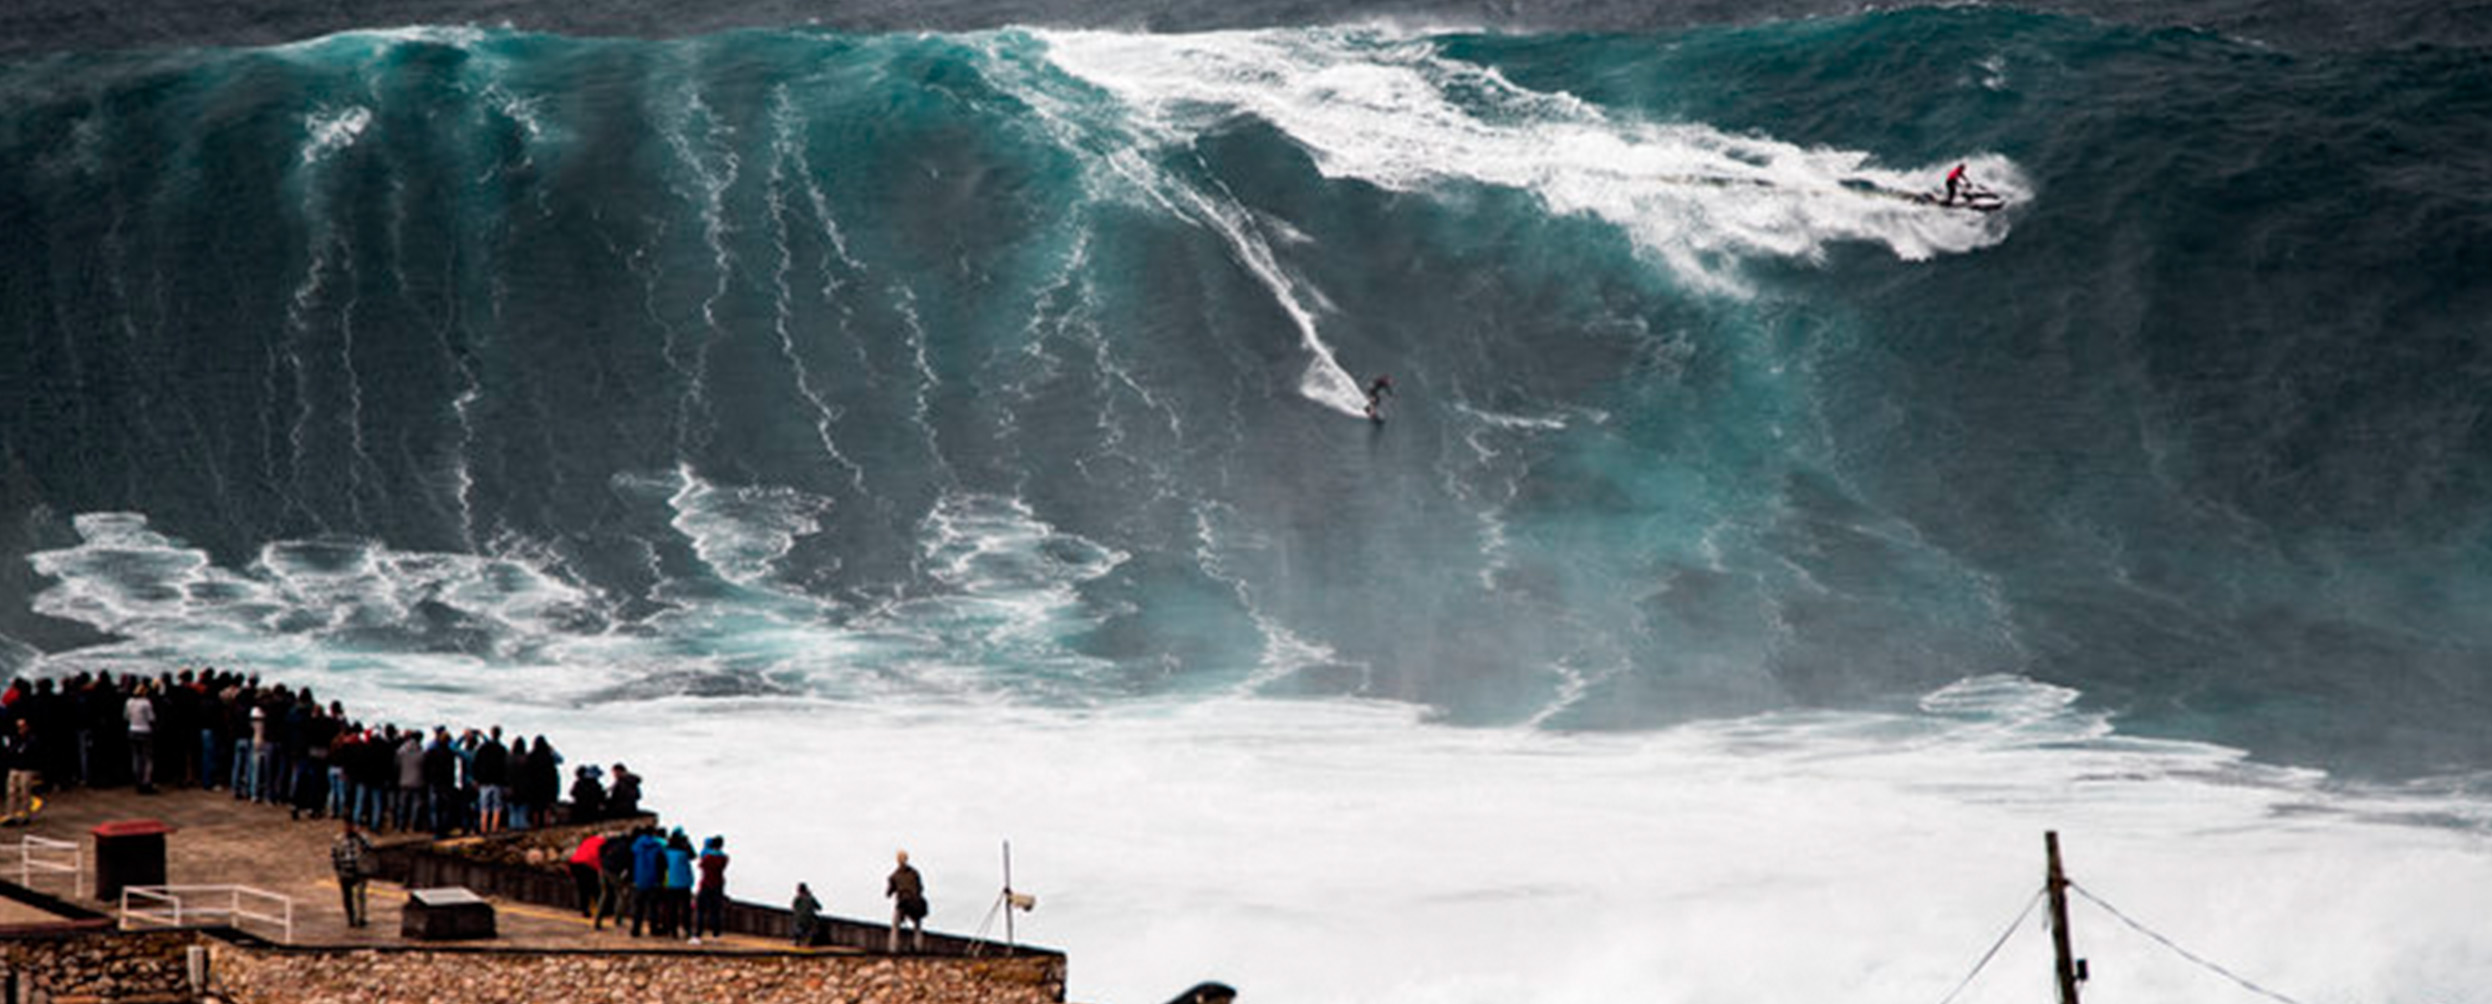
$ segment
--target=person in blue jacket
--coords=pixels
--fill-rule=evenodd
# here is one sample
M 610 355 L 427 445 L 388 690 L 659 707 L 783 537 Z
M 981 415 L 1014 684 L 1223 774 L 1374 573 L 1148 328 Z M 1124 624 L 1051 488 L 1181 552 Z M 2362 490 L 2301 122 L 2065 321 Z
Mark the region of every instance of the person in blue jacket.
M 642 828 L 632 845 L 633 854 L 632 937 L 641 937 L 645 924 L 655 923 L 658 902 L 662 892 L 666 863 L 664 844 L 654 826 Z
M 688 837 L 681 828 L 675 828 L 669 836 L 664 849 L 666 866 L 661 915 L 656 933 L 662 937 L 675 937 L 689 924 L 693 875 L 694 849 Z

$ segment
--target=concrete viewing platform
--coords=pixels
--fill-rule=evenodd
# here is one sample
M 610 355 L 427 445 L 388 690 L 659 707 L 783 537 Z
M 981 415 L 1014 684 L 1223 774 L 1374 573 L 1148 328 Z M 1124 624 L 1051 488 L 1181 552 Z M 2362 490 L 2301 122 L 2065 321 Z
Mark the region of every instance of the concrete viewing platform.
M 888 927 L 826 916 L 819 946 L 792 946 L 785 910 L 731 901 L 726 934 L 693 944 L 683 937 L 635 937 L 610 922 L 601 931 L 571 906 L 569 880 L 547 856 L 582 836 L 584 827 L 434 842 L 428 835 L 369 833 L 383 873 L 410 877 L 423 888 L 469 889 L 491 905 L 491 936 L 448 941 L 423 940 L 401 931 L 408 885 L 374 878 L 368 886 L 367 927 L 348 927 L 329 852 L 341 825 L 332 819 L 291 819 L 285 808 L 234 799 L 223 791 L 102 789 L 56 793 L 30 823 L 1 829 L 0 862 L 0 990 L 15 999 L 98 1002 L 254 1002 L 294 1004 L 548 1000 L 627 1002 L 736 1000 L 743 1004 L 826 1000 L 936 1004 L 1056 1004 L 1063 1001 L 1066 961 L 1061 952 L 927 933 L 923 953 L 883 953 Z M 115 832 L 141 820 L 164 823 L 162 884 L 184 900 L 186 915 L 178 926 L 123 909 L 122 898 L 96 899 L 98 828 Z M 253 890 L 235 916 L 233 886 Z M 124 880 L 131 869 L 115 864 L 110 877 Z M 131 838 L 113 836 L 116 852 Z
M 49 799 L 30 825 L 0 828 L 0 845 L 17 849 L 25 835 L 80 844 L 86 873 L 93 874 L 95 858 L 94 828 L 112 821 L 154 819 L 173 827 L 166 842 L 165 884 L 177 886 L 244 886 L 291 899 L 293 928 L 290 939 L 264 922 L 235 925 L 262 938 L 292 945 L 400 945 L 399 908 L 407 899 L 404 886 L 376 879 L 368 884 L 368 926 L 348 927 L 328 851 L 341 826 L 334 819 L 291 819 L 284 808 L 235 799 L 222 790 L 170 789 L 147 795 L 119 788 L 69 791 Z M 588 949 L 677 948 L 687 951 L 793 950 L 786 942 L 733 934 L 695 946 L 678 939 L 634 938 L 610 923 L 601 932 L 577 912 L 530 904 L 496 901 L 497 944 L 503 947 Z M 85 875 L 73 891 L 70 875 L 27 873 L 30 888 L 110 915 L 121 903 L 96 900 Z M 61 918 L 25 904 L 0 899 L 0 927 L 61 922 Z M 366 832 L 376 848 L 431 843 L 429 836 Z M 0 854 L 1 878 L 18 882 L 17 857 Z

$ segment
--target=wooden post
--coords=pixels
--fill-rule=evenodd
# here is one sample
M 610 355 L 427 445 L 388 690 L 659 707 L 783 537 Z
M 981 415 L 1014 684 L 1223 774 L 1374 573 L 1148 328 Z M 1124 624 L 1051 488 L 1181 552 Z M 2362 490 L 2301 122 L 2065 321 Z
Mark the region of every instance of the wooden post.
M 2056 831 L 2045 831 L 2047 864 L 2046 887 L 2049 903 L 2052 942 L 2055 953 L 2055 973 L 2059 1004 L 2080 1004 L 2078 990 L 2078 965 L 2073 957 L 2065 891 L 2069 884 L 2064 875 Z

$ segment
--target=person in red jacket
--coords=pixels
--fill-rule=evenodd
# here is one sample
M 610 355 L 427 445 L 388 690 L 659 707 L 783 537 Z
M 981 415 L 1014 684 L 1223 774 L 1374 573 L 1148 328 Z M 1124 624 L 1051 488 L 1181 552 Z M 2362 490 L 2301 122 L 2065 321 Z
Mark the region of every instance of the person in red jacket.
M 582 916 L 593 916 L 598 902 L 600 890 L 600 855 L 607 837 L 602 833 L 593 833 L 584 839 L 567 860 L 567 869 L 573 878 Z

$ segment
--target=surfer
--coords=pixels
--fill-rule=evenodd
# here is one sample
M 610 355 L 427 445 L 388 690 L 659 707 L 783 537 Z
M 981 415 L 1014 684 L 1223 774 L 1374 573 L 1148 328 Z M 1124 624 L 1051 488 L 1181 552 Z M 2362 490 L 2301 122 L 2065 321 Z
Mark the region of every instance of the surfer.
M 1383 398 L 1393 394 L 1393 386 L 1389 375 L 1379 374 L 1365 390 L 1366 402 L 1365 416 L 1375 421 L 1382 421 L 1381 407 Z
M 1970 194 L 1970 185 L 1965 176 L 1966 164 L 1959 162 L 1945 175 L 1945 191 L 1940 203 L 1943 206 L 1952 206 L 1958 201 L 1959 193 Z

